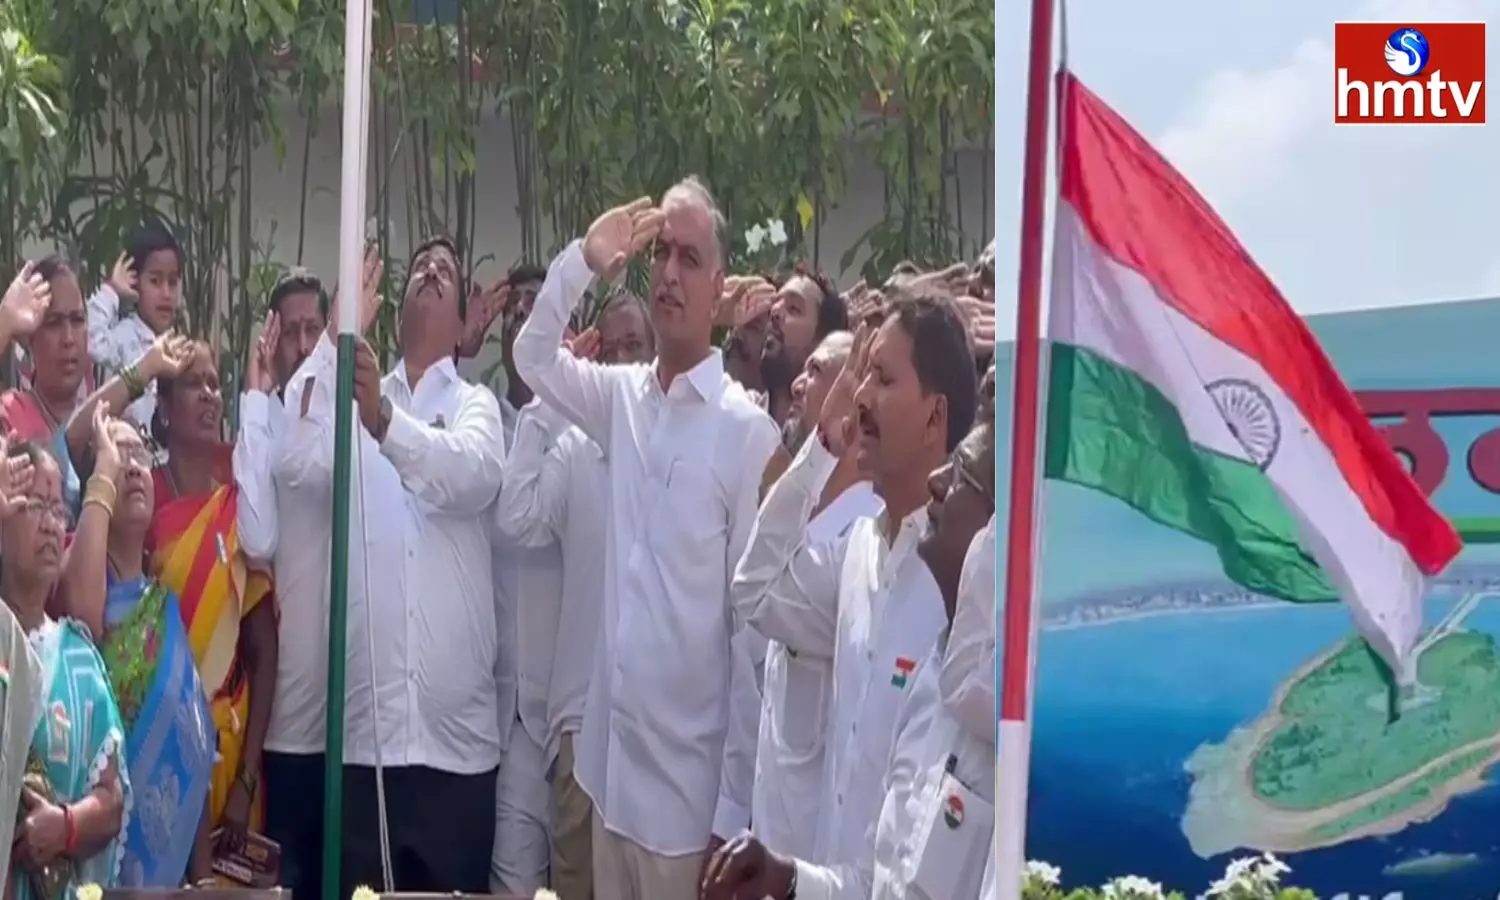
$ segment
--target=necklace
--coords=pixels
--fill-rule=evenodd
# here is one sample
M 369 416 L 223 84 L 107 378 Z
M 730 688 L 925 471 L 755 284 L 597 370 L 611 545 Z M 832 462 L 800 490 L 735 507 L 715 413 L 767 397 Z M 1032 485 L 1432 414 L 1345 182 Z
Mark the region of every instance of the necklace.
M 50 405 L 34 387 L 27 388 L 26 392 L 35 401 L 47 424 L 50 431 L 54 431 L 62 425 L 63 419 L 57 416 Z
M 171 495 L 169 499 L 176 499 L 182 495 L 169 457 L 168 461 L 162 467 L 165 477 L 167 487 Z M 219 485 L 216 478 L 210 477 L 209 482 L 209 491 L 216 489 Z

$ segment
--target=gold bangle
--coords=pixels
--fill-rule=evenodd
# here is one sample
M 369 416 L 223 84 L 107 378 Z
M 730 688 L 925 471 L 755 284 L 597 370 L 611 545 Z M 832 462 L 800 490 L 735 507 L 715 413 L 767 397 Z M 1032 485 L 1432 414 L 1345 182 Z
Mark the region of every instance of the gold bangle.
M 135 363 L 123 368 L 120 373 L 121 380 L 123 381 L 132 400 L 137 399 L 145 394 L 146 382 Z
M 95 474 L 88 479 L 85 490 L 85 501 L 92 500 L 97 501 L 111 511 L 117 499 L 117 488 L 109 478 Z
M 95 496 L 90 496 L 83 501 L 82 508 L 85 510 L 91 506 L 98 507 L 103 511 L 107 518 L 112 518 L 113 510 L 112 504 L 107 502 L 100 498 Z

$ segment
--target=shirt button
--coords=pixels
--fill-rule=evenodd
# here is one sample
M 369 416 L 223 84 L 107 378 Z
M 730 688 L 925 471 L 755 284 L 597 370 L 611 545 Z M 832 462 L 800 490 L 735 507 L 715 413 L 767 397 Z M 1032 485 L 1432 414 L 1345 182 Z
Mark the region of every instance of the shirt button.
M 843 803 L 843 796 L 841 792 L 836 795 L 836 803 L 841 806 Z

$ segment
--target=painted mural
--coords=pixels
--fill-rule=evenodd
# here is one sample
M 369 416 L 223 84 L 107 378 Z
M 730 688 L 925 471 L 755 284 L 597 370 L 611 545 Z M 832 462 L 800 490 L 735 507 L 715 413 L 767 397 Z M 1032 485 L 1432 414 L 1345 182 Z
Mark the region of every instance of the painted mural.
M 1097 884 L 1120 874 L 1138 874 L 1192 891 L 1202 889 L 1249 848 L 1276 852 L 1292 864 L 1295 881 L 1328 900 L 1490 900 L 1500 886 L 1500 567 L 1500 299 L 1327 315 L 1309 321 L 1364 407 L 1467 541 L 1463 555 L 1431 588 L 1420 649 L 1418 699 L 1390 722 L 1385 683 L 1340 605 L 1296 606 L 1249 594 L 1223 579 L 1210 548 L 1149 521 L 1118 502 L 1073 485 L 1048 484 L 1043 514 L 1042 617 L 1036 684 L 1029 856 L 1059 865 L 1068 884 Z

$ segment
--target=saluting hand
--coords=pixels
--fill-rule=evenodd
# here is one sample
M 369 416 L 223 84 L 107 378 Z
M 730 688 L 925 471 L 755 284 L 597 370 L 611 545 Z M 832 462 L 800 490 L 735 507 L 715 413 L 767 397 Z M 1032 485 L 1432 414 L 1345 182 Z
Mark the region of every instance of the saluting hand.
M 586 262 L 595 274 L 606 281 L 614 280 L 624 269 L 630 258 L 639 253 L 659 235 L 665 216 L 650 197 L 641 197 L 631 203 L 609 210 L 593 222 L 585 236 L 582 249 Z

